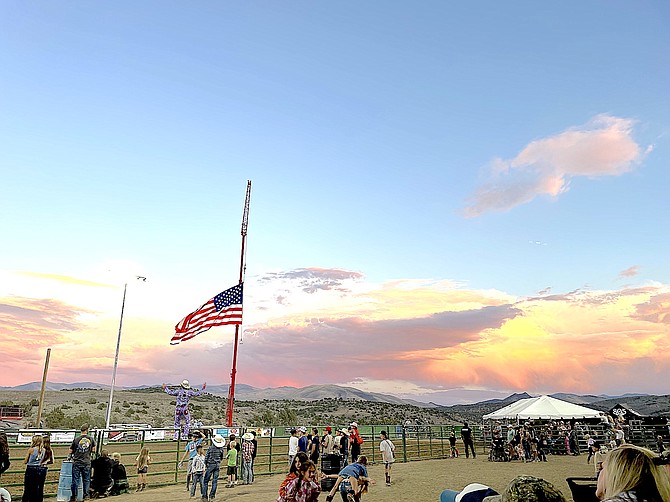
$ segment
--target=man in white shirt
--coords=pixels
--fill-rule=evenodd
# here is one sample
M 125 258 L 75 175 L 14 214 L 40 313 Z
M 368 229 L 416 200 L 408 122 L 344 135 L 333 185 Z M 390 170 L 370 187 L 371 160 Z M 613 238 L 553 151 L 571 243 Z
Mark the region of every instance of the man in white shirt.
M 298 444 L 297 429 L 291 429 L 291 435 L 289 438 L 288 453 L 289 461 L 288 459 L 289 469 L 292 464 L 295 457 L 298 451 Z

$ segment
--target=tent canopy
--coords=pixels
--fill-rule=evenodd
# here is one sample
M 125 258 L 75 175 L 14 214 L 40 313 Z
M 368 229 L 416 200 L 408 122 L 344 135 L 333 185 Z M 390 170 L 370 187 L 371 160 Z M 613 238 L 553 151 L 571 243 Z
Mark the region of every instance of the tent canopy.
M 522 399 L 496 411 L 483 416 L 483 420 L 522 419 L 571 419 L 598 418 L 602 416 L 602 412 L 564 401 L 545 395 L 537 397 Z

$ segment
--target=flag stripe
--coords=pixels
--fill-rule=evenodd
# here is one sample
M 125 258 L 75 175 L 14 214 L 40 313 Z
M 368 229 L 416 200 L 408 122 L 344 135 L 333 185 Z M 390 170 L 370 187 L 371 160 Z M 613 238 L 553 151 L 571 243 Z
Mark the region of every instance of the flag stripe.
M 243 285 L 241 283 L 221 293 L 208 301 L 195 311 L 189 314 L 175 326 L 175 334 L 172 338 L 170 343 L 174 345 L 192 338 L 214 326 L 231 325 L 242 325 L 242 293 Z

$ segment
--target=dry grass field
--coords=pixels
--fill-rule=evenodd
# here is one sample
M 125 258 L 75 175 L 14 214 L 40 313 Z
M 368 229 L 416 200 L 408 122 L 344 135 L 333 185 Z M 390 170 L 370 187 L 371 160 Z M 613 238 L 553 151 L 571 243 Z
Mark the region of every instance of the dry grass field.
M 393 501 L 397 502 L 438 501 L 440 492 L 445 488 L 460 489 L 471 482 L 483 482 L 501 492 L 509 481 L 518 475 L 525 474 L 541 477 L 554 483 L 564 494 L 568 500 L 572 500 L 565 479 L 571 476 L 588 476 L 593 474 L 593 465 L 587 465 L 585 456 L 576 457 L 561 456 L 550 458 L 548 463 L 490 463 L 483 456 L 473 460 L 464 458 L 441 460 L 430 460 L 396 464 L 393 468 L 393 486 L 387 487 L 383 482 L 384 477 L 383 466 L 377 465 L 371 466 L 370 473 L 373 478 L 382 481 L 371 488 L 370 493 L 362 498 L 367 502 Z M 220 483 L 216 499 L 244 502 L 276 501 L 278 487 L 283 478 L 282 474 L 270 476 L 258 476 L 256 482 L 249 486 L 239 486 L 229 489 Z M 149 489 L 145 492 L 123 495 L 114 499 L 120 502 L 163 502 L 167 500 L 186 501 L 190 498 L 182 484 Z M 320 500 L 325 500 L 325 495 L 321 494 Z
M 568 476 L 593 476 L 593 466 L 586 463 L 586 456 L 550 456 L 547 463 L 532 463 L 512 462 L 504 463 L 488 462 L 486 455 L 481 454 L 475 459 L 462 457 L 454 459 L 413 461 L 407 463 L 397 462 L 393 468 L 393 483 L 391 487 L 384 486 L 383 465 L 370 465 L 370 473 L 373 478 L 383 482 L 374 486 L 364 500 L 371 502 L 386 500 L 398 502 L 439 500 L 439 493 L 446 488 L 459 489 L 471 482 L 482 482 L 500 491 L 504 489 L 508 481 L 521 474 L 534 475 L 551 481 L 570 499 L 570 492 L 565 481 Z M 172 469 L 177 455 L 168 443 L 157 443 L 151 453 L 153 461 L 149 474 L 149 489 L 141 493 L 134 493 L 113 498 L 119 502 L 162 502 L 167 498 L 174 500 L 188 500 L 188 495 L 184 486 L 184 471 L 179 471 L 179 484 L 163 485 L 175 482 L 175 475 Z M 272 475 L 257 475 L 256 482 L 250 486 L 238 486 L 229 490 L 222 482 L 219 486 L 217 499 L 247 501 L 276 501 L 278 487 L 283 478 L 282 473 Z M 138 444 L 117 444 L 112 449 L 122 452 L 122 462 L 126 465 L 132 487 L 136 486 L 132 465 L 138 450 Z M 55 469 L 51 469 L 48 479 L 53 483 L 46 488 L 49 493 L 55 493 L 58 476 L 58 461 Z M 2 486 L 12 482 L 22 483 L 22 474 L 17 472 L 9 476 L 5 474 L 2 478 Z M 58 446 L 56 450 L 57 457 L 63 458 L 66 448 Z M 22 487 L 9 488 L 12 494 L 20 495 Z

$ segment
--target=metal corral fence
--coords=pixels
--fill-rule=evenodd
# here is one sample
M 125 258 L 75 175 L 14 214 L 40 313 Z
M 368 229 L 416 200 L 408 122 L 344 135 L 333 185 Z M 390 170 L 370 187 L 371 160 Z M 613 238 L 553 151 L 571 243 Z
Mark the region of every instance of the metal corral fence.
M 135 460 L 144 445 L 149 448 L 152 461 L 149 468 L 148 486 L 161 486 L 186 482 L 186 469 L 178 469 L 178 463 L 184 455 L 186 440 L 174 439 L 174 429 L 125 429 L 94 430 L 90 433 L 96 438 L 96 456 L 104 449 L 111 455 L 114 451 L 120 453 L 122 462 L 126 467 L 131 489 L 136 486 Z M 450 457 L 450 447 L 448 439 L 452 432 L 458 437 L 458 447 L 463 448 L 460 436 L 460 426 L 444 425 L 384 425 L 366 426 L 360 425 L 359 430 L 364 440 L 360 453 L 366 455 L 370 463 L 380 462 L 379 433 L 383 430 L 387 431 L 396 448 L 396 462 L 406 462 Z M 0 485 L 8 489 L 16 499 L 23 493 L 24 461 L 33 434 L 50 435 L 56 463 L 50 465 L 44 489 L 45 496 L 56 496 L 61 465 L 68 455 L 71 442 L 78 431 L 66 430 L 6 430 L 10 443 L 11 468 L 2 475 Z M 209 427 L 201 429 L 210 437 L 217 433 L 227 437 L 233 433 L 239 438 L 244 432 L 255 431 L 258 449 L 254 465 L 255 475 L 284 474 L 288 468 L 288 443 L 291 427 L 277 427 L 243 428 Z M 627 441 L 653 448 L 652 439 L 660 434 L 668 439 L 668 427 L 638 426 L 632 430 Z M 492 431 L 490 425 L 480 426 L 471 426 L 477 452 L 488 454 Z M 585 451 L 584 435 L 588 433 L 600 439 L 609 438 L 608 431 L 602 426 L 582 426 L 579 430 L 579 440 Z M 334 435 L 337 429 L 347 426 L 332 426 Z M 553 454 L 566 453 L 558 448 Z M 322 435 L 325 427 L 317 427 Z M 209 439 L 205 439 L 205 446 L 209 446 Z

